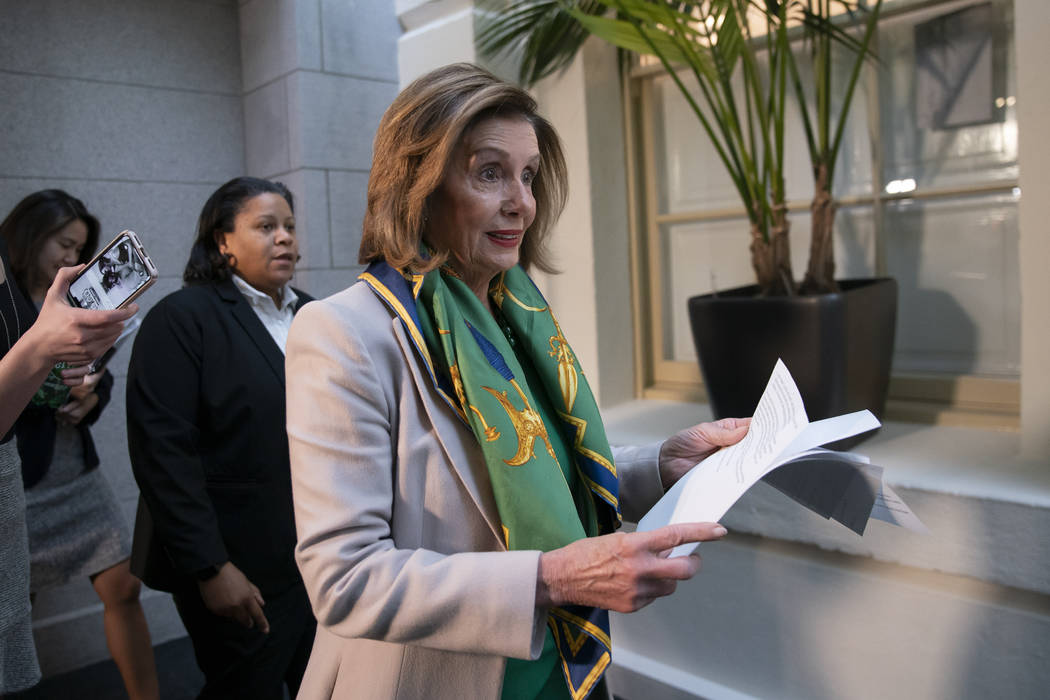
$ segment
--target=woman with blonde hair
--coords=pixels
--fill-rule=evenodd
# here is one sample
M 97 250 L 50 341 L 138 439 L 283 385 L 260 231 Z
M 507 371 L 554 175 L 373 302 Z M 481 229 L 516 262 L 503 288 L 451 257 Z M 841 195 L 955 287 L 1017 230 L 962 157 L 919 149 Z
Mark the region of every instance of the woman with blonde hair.
M 409 85 L 386 111 L 376 135 L 360 258 L 369 267 L 350 289 L 303 309 L 292 326 L 287 353 L 288 427 L 298 539 L 297 558 L 319 625 L 300 698 L 579 698 L 608 693 L 602 678 L 611 658 L 607 610 L 635 611 L 697 573 L 698 556 L 668 558 L 667 551 L 679 543 L 719 539 L 726 531 L 715 523 L 682 524 L 643 533 L 616 533 L 622 518 L 637 519 L 686 471 L 721 446 L 738 442 L 747 431 L 746 419 L 699 425 L 654 446 L 610 448 L 596 403 L 565 334 L 527 272 L 553 269 L 546 243 L 566 197 L 566 170 L 559 139 L 527 93 L 472 65 L 457 64 L 434 71 Z

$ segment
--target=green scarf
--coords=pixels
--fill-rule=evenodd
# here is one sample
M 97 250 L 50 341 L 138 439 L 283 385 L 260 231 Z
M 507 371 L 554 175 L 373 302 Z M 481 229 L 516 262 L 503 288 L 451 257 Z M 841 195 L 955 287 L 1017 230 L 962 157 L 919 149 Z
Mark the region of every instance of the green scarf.
M 516 266 L 492 281 L 490 298 L 522 354 L 532 365 L 543 386 L 530 387 L 513 348 L 498 322 L 448 266 L 421 276 L 402 277 L 383 263 L 375 263 L 361 276 L 405 323 L 447 404 L 471 427 L 484 454 L 508 550 L 553 550 L 583 537 L 607 533 L 619 526 L 618 481 L 596 402 L 574 354 L 543 297 L 522 268 Z M 585 699 L 598 684 L 610 660 L 608 611 L 576 605 L 552 609 L 548 620 L 572 698 Z M 576 503 L 548 436 L 551 430 L 559 430 L 571 453 L 577 476 L 592 496 Z M 541 418 L 533 391 L 545 391 L 557 413 L 560 425 L 549 425 Z M 408 296 L 414 298 L 414 309 L 408 309 Z

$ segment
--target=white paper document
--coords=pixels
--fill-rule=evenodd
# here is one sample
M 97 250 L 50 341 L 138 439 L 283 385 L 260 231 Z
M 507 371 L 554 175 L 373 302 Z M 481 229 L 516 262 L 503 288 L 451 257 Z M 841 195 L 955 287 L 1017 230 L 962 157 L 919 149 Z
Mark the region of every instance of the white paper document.
M 669 524 L 685 522 L 717 522 L 752 485 L 778 468 L 784 468 L 768 480 L 771 485 L 824 517 L 833 518 L 861 534 L 869 516 L 923 532 L 925 528 L 897 495 L 881 482 L 882 468 L 871 466 L 863 455 L 822 450 L 819 446 L 878 428 L 881 424 L 870 411 L 865 410 L 809 423 L 799 391 L 783 362 L 778 360 L 765 390 L 756 408 L 748 434 L 740 443 L 723 449 L 706 459 L 677 482 L 638 523 L 638 531 L 647 531 Z M 698 543 L 687 543 L 676 548 L 670 556 L 689 554 Z
M 136 333 L 141 324 L 141 320 L 136 315 L 125 321 L 123 330 L 114 342 L 112 346 L 108 349 L 98 358 L 91 363 L 89 371 L 92 374 L 102 370 L 108 363 L 119 349 Z
M 869 517 L 906 528 L 910 530 L 924 534 L 928 534 L 929 530 L 891 488 L 887 484 L 882 484 L 882 490 L 876 499 Z

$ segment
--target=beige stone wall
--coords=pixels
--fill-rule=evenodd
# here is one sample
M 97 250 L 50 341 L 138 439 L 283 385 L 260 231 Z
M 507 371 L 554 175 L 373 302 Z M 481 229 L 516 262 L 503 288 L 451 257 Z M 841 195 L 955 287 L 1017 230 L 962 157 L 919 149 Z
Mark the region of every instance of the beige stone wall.
M 1019 99 L 1017 108 L 1021 197 L 1019 209 L 1022 318 L 1022 378 L 1021 407 L 1024 456 L 1045 462 L 1050 452 L 1050 373 L 1046 365 L 1050 343 L 1050 313 L 1046 310 L 1050 296 L 1050 277 L 1047 273 L 1047 265 L 1050 260 L 1050 196 L 1050 139 L 1045 138 L 1050 110 L 1050 83 L 1046 79 L 1044 67 L 1050 59 L 1050 50 L 1044 38 L 1050 26 L 1050 13 L 1043 0 L 1015 0 L 1015 17 Z

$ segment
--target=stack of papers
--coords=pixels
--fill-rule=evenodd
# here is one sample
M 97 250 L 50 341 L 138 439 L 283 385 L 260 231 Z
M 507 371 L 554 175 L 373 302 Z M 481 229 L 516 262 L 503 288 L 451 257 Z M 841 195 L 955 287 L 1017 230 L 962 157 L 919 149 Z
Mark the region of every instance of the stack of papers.
M 778 360 L 753 417 L 748 435 L 739 443 L 721 450 L 701 462 L 676 483 L 638 523 L 638 531 L 647 531 L 669 524 L 685 522 L 717 522 L 743 494 L 761 479 L 823 517 L 836 520 L 862 536 L 869 519 L 874 518 L 924 534 L 928 530 L 902 500 L 882 480 L 882 467 L 874 465 L 864 455 L 823 449 L 818 446 L 877 429 L 881 424 L 870 411 L 865 410 L 810 423 L 797 387 L 783 362 Z M 674 549 L 670 556 L 689 554 L 698 543 L 686 543 Z

